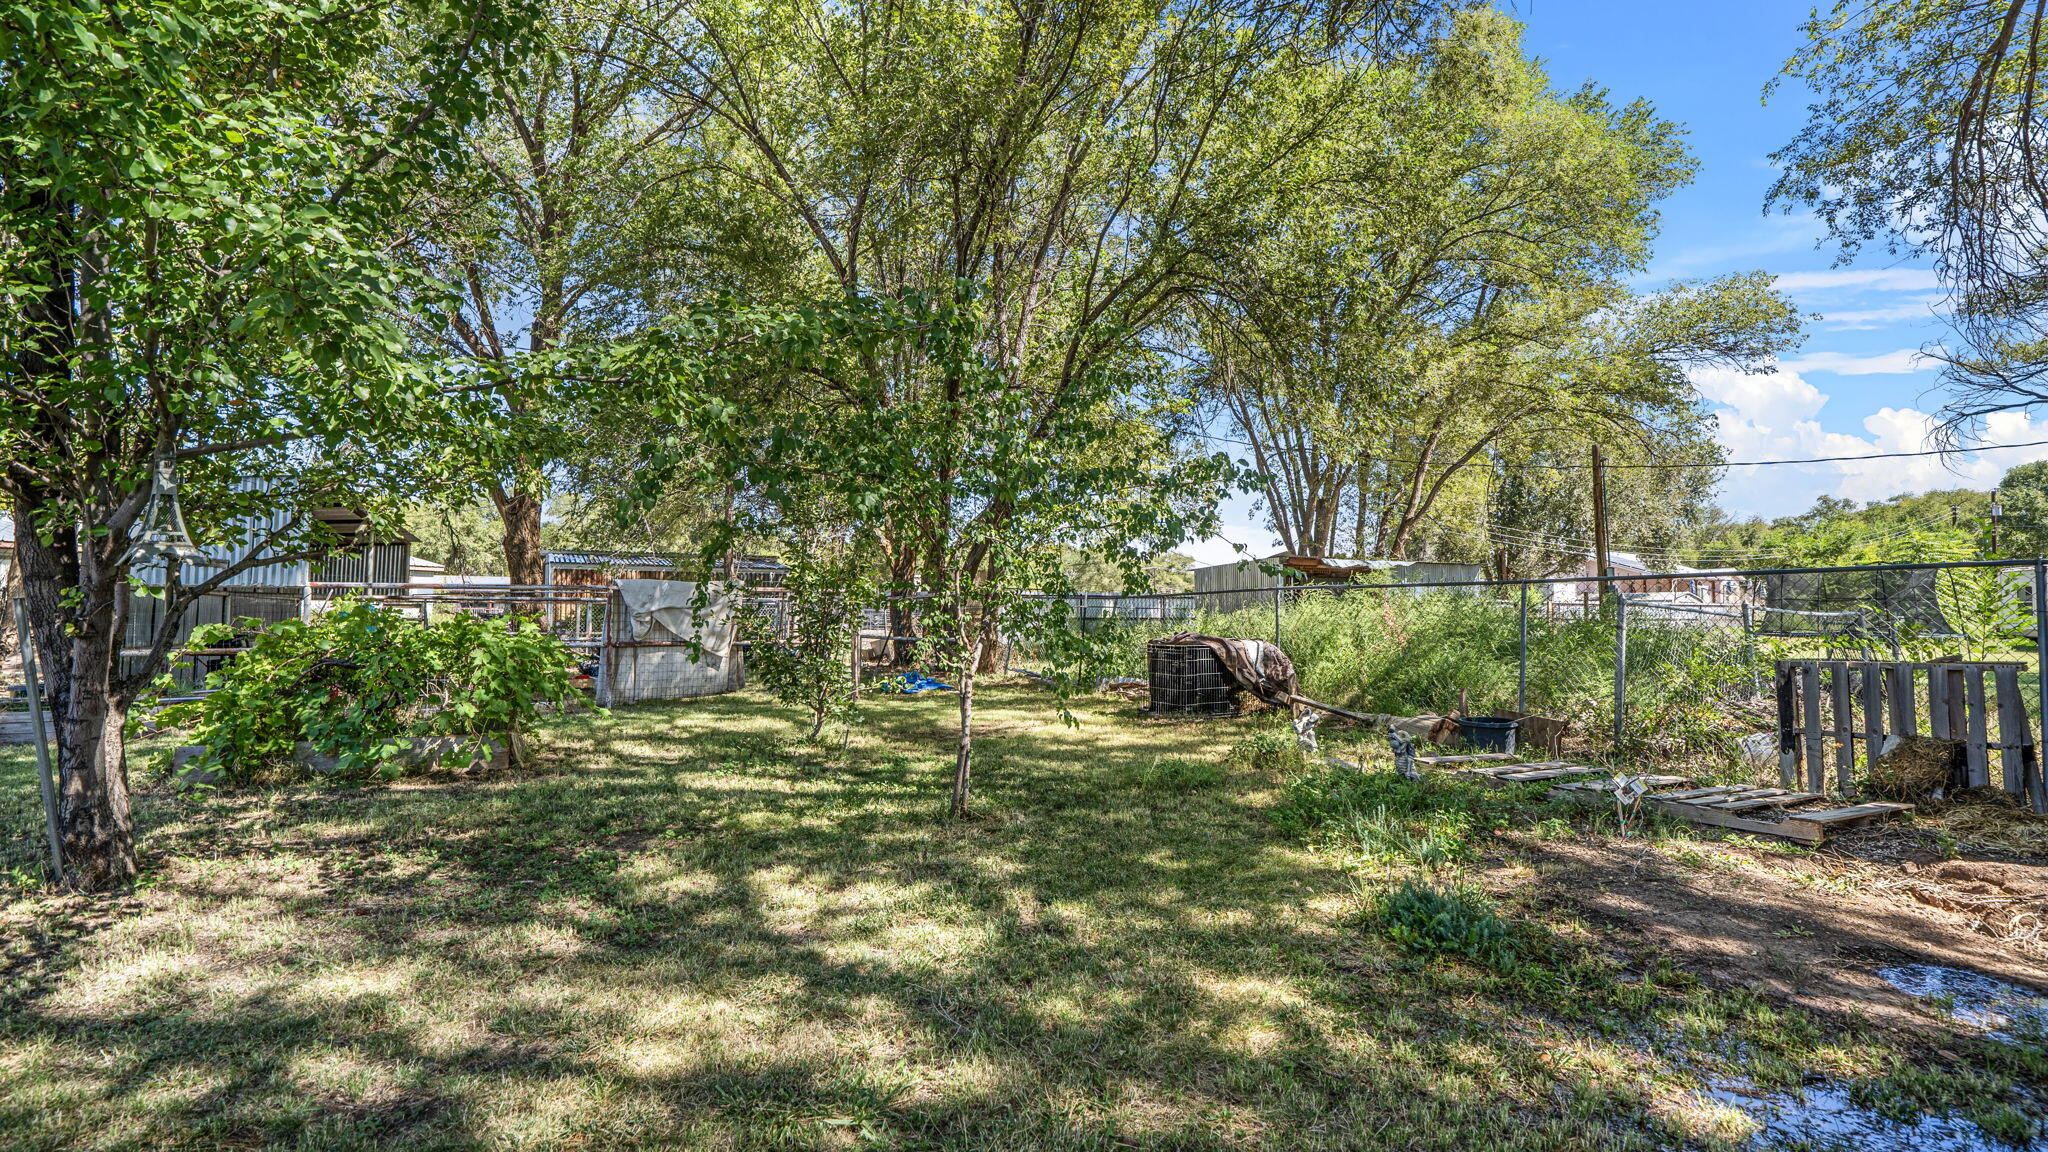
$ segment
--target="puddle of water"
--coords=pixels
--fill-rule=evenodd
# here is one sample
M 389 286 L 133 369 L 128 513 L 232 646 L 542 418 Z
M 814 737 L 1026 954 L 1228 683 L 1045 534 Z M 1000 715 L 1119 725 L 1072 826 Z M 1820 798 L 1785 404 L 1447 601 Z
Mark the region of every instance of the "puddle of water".
M 1845 1085 L 1824 1083 L 1806 1086 L 1799 1094 L 1763 1093 L 1741 1079 L 1710 1080 L 1708 1095 L 1716 1102 L 1746 1113 L 1760 1124 L 1748 1146 L 1758 1149 L 1781 1147 L 1853 1150 L 1857 1152 L 2015 1152 L 2015 1146 L 1993 1137 L 1973 1122 L 1959 1118 L 1922 1116 L 1909 1123 L 1897 1123 L 1853 1103 Z M 2048 1150 L 2048 1142 L 2036 1139 L 2023 1147 L 2029 1152 Z
M 2041 1035 L 2048 1032 L 2048 999 L 2033 991 L 1978 973 L 1932 965 L 1914 964 L 1879 968 L 1877 975 L 1905 993 L 1917 997 L 1945 997 L 1952 1005 L 1947 1011 L 1956 1020 L 1986 1029 L 1991 1038 L 2007 1042 L 2038 1042 Z

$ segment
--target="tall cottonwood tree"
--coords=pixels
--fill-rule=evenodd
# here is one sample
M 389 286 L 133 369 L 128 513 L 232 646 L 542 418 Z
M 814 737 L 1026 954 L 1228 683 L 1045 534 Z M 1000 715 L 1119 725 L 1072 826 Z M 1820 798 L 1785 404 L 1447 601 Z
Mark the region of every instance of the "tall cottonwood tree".
M 492 87 L 485 112 L 463 130 L 464 164 L 437 169 L 404 217 L 411 225 L 393 244 L 410 263 L 458 290 L 450 306 L 414 311 L 407 319 L 429 353 L 469 360 L 494 406 L 439 459 L 437 469 L 480 491 L 499 513 L 505 569 L 514 585 L 539 584 L 543 574 L 542 510 L 562 471 L 586 457 L 591 436 L 631 423 L 629 397 L 592 389 L 555 371 L 558 361 L 632 334 L 709 286 L 734 287 L 734 274 L 776 268 L 769 236 L 738 234 L 724 224 L 681 141 L 700 126 L 703 104 L 683 92 L 668 98 L 649 94 L 683 65 L 663 37 L 684 19 L 681 0 L 567 0 L 552 5 L 532 30 L 528 53 Z M 764 275 L 745 284 L 756 293 L 770 288 Z
M 1597 92 L 1557 93 L 1521 49 L 1519 26 L 1497 12 L 1465 12 L 1421 52 L 1371 71 L 1372 100 L 1359 102 L 1350 130 L 1332 133 L 1299 200 L 1281 204 L 1233 277 L 1202 298 L 1190 328 L 1206 359 L 1206 396 L 1263 473 L 1275 531 L 1292 552 L 1414 556 L 1427 524 L 1448 502 L 1479 509 L 1489 468 L 1524 446 L 1653 435 L 1659 428 L 1698 422 L 1697 401 L 1681 369 L 1706 362 L 1754 368 L 1797 338 L 1797 317 L 1760 274 L 1678 285 L 1657 297 L 1637 298 L 1627 280 L 1647 263 L 1659 200 L 1690 177 L 1691 163 L 1677 129 L 1640 103 L 1617 107 Z M 1484 559 L 1491 550 L 1473 533 L 1461 559 Z
M 526 19 L 514 3 L 424 0 L 352 8 L 319 0 L 201 0 L 113 5 L 86 0 L 0 2 L 0 319 L 0 496 L 16 513 L 23 584 L 56 732 L 63 848 L 72 883 L 92 890 L 121 886 L 136 873 L 121 729 L 140 678 L 119 676 L 131 574 L 130 537 L 148 504 L 152 466 L 174 460 L 183 468 L 188 517 L 207 542 L 243 545 L 248 558 L 185 586 L 169 572 L 166 611 L 143 664 L 163 655 L 179 610 L 197 594 L 259 562 L 316 551 L 321 544 L 297 509 L 333 499 L 337 478 L 374 476 L 380 446 L 432 430 L 441 386 L 414 370 L 391 314 L 402 296 L 400 279 L 381 252 L 381 231 L 419 171 L 454 157 L 451 126 L 476 110 L 499 56 Z
M 696 169 L 764 234 L 803 238 L 802 272 L 820 293 L 948 295 L 960 280 L 981 285 L 985 351 L 1031 422 L 1062 419 L 1073 382 L 1130 362 L 1144 340 L 1219 274 L 1215 257 L 1244 243 L 1262 208 L 1303 178 L 1302 161 L 1355 95 L 1355 65 L 1410 37 L 1435 6 L 1398 0 L 1351 5 L 1313 0 L 1097 3 L 1086 0 L 1028 0 L 1019 4 L 782 0 L 761 4 L 690 0 L 686 19 L 667 33 L 679 68 L 662 92 L 678 106 L 703 109 L 702 129 L 690 138 Z M 939 587 L 952 577 L 939 525 L 908 520 L 886 526 L 894 582 Z M 908 379 L 864 397 L 884 413 L 913 402 L 918 392 Z M 820 399 L 849 398 L 835 381 L 807 385 Z M 956 405 L 948 418 L 974 425 L 989 414 Z M 911 612 L 899 612 L 892 632 L 914 631 Z

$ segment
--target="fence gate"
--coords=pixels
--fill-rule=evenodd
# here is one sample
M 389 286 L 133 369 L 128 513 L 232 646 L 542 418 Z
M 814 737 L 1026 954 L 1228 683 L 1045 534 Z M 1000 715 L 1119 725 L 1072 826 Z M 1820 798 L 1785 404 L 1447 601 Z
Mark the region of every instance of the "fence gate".
M 1863 741 L 1863 764 L 1874 763 L 1889 736 L 1923 736 L 1956 743 L 1961 754 L 1950 784 L 1955 787 L 1999 787 L 2010 794 L 2026 798 L 2036 812 L 2048 812 L 2048 783 L 2044 783 L 2035 738 L 2018 677 L 2024 665 L 2017 662 L 1924 663 L 1834 660 L 1777 660 L 1775 684 L 1781 785 L 1829 792 L 1828 771 L 1832 765 L 1835 793 L 1852 793 L 1857 762 L 1856 741 Z M 1924 732 L 1920 701 L 1926 702 Z

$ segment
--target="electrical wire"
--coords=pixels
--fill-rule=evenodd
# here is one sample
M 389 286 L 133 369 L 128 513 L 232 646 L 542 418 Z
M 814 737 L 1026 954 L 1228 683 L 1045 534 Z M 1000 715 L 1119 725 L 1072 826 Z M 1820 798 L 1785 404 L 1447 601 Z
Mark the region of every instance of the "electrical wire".
M 1988 444 L 1958 448 L 1819 457 L 1754 460 L 1611 462 L 1603 462 L 1603 468 L 1609 470 L 1671 470 L 1697 468 L 1757 467 L 1884 460 L 1949 455 L 2008 449 L 2048 446 L 2048 439 L 2004 444 Z M 1495 461 L 1494 467 L 1514 470 L 1591 471 L 1591 462 L 1522 462 L 1507 463 Z M 1259 447 L 1251 441 L 1204 432 L 1205 439 L 1251 447 Z M 1427 466 L 1425 462 L 1413 459 L 1379 458 L 1376 462 L 1407 466 Z

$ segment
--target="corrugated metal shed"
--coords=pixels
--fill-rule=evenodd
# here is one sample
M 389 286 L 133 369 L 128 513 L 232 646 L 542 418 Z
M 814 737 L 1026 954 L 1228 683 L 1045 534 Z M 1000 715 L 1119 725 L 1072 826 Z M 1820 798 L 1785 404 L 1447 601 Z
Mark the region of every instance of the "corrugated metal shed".
M 602 584 L 614 579 L 679 578 L 679 574 L 692 574 L 703 569 L 703 558 L 689 554 L 634 551 L 561 550 L 543 553 L 543 582 L 549 584 Z M 788 571 L 787 566 L 770 557 L 742 556 L 735 565 L 740 580 L 752 588 L 782 587 Z
M 1282 575 L 1268 575 L 1252 560 L 1195 568 L 1192 575 L 1196 592 L 1214 594 L 1202 597 L 1200 608 L 1210 611 L 1230 611 L 1256 604 L 1270 604 L 1272 588 L 1307 583 L 1343 583 L 1364 575 L 1382 575 L 1393 584 L 1484 581 L 1484 572 L 1479 564 L 1398 560 L 1295 557 L 1284 553 L 1262 558 L 1266 562 L 1288 568 Z

